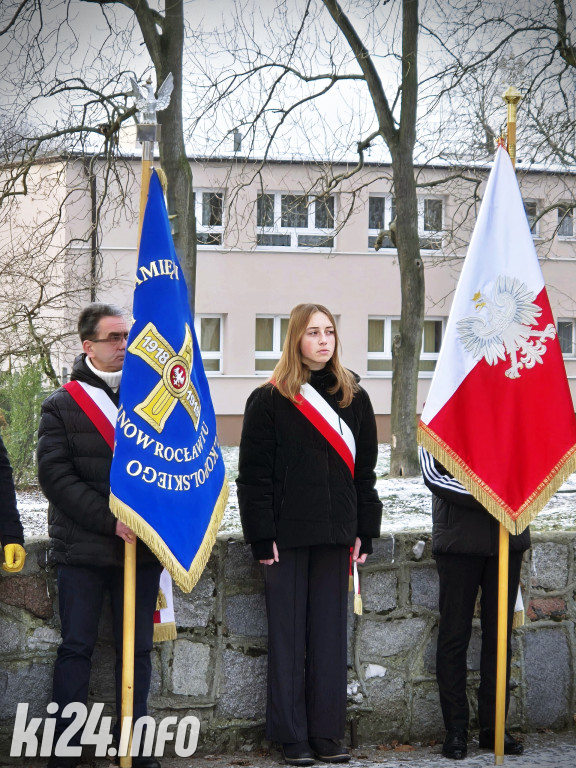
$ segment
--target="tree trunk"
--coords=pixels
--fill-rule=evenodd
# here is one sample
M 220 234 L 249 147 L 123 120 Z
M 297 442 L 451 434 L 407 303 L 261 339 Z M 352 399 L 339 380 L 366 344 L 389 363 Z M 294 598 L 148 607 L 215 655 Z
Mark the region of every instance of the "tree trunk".
M 167 198 L 169 214 L 172 218 L 175 248 L 182 267 L 188 288 L 190 306 L 193 314 L 195 305 L 196 259 L 196 226 L 192 174 L 191 168 L 186 153 L 183 131 L 182 106 L 182 79 L 184 32 L 183 0 L 174 0 L 165 4 L 165 19 L 160 45 L 159 61 L 154 61 L 158 87 L 171 72 L 174 78 L 174 87 L 168 109 L 158 113 L 158 120 L 162 127 L 159 145 L 161 164 L 167 176 L 168 183 Z
M 419 22 L 417 0 L 403 0 L 402 33 L 402 95 L 400 125 L 396 140 L 390 145 L 397 216 L 396 223 L 396 234 L 401 283 L 401 309 L 400 330 L 392 345 L 393 365 L 391 414 L 391 476 L 419 474 L 416 432 L 417 393 L 425 299 L 423 266 L 420 254 L 418 230 L 418 207 L 413 160 L 416 130 L 418 86 L 417 67 L 417 53 Z
M 399 334 L 393 339 L 392 348 L 393 360 L 391 416 L 391 457 L 390 474 L 394 476 L 411 476 L 419 473 L 419 466 L 416 437 L 417 419 L 417 391 L 424 311 L 424 272 L 419 247 L 417 199 L 412 154 L 404 151 L 397 151 L 393 160 L 393 175 L 397 215 L 396 235 L 401 283 L 401 313 Z

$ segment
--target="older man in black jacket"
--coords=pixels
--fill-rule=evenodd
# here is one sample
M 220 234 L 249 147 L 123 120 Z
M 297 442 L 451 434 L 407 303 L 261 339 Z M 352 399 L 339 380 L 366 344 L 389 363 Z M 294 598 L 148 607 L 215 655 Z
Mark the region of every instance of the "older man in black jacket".
M 432 492 L 432 551 L 435 558 L 440 582 L 439 604 L 440 616 L 436 663 L 436 673 L 444 722 L 447 732 L 443 747 L 443 756 L 454 759 L 466 758 L 469 721 L 469 705 L 466 691 L 467 677 L 467 651 L 471 635 L 476 598 L 481 588 L 481 619 L 482 639 L 478 696 L 479 744 L 481 748 L 494 749 L 497 641 L 499 523 L 445 468 L 421 447 L 420 460 L 424 481 Z M 530 545 L 529 528 L 521 534 L 510 537 L 509 558 L 508 631 L 506 709 L 509 701 L 509 688 L 512 620 L 519 584 L 523 553 Z M 523 744 L 506 731 L 504 745 L 505 754 L 522 754 Z
M 92 651 L 97 640 L 99 619 L 105 592 L 110 593 L 116 648 L 116 692 L 117 722 L 113 732 L 118 741 L 121 705 L 123 586 L 123 543 L 135 540 L 135 534 L 110 512 L 109 502 L 112 449 L 95 422 L 93 406 L 86 411 L 66 388 L 62 387 L 47 398 L 43 405 L 39 430 L 38 457 L 39 481 L 49 503 L 50 562 L 56 563 L 62 640 L 55 662 L 52 699 L 58 706 L 54 744 L 71 719 L 62 717 L 63 707 L 72 702 L 87 703 Z M 128 333 L 124 311 L 112 305 L 91 304 L 80 313 L 78 329 L 83 351 L 74 363 L 71 379 L 79 384 L 91 403 L 97 404 L 102 413 L 115 414 Z M 134 720 L 146 715 L 151 673 L 151 654 L 153 635 L 153 616 L 156 604 L 161 566 L 147 547 L 138 540 L 137 558 L 134 681 Z M 73 768 L 81 759 L 57 754 L 61 749 L 54 749 L 47 768 Z M 150 757 L 132 757 L 133 768 L 158 768 L 158 761 Z M 69 740 L 73 747 L 80 743 L 78 733 Z

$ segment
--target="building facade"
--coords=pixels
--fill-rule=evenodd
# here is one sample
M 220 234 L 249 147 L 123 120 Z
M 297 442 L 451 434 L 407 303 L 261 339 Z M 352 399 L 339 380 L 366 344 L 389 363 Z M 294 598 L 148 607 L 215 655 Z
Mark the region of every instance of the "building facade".
M 359 374 L 373 401 L 381 440 L 389 439 L 392 345 L 401 310 L 400 281 L 397 254 L 389 229 L 396 213 L 390 166 L 369 165 L 347 178 L 348 166 L 325 166 L 303 161 L 271 161 L 264 164 L 237 158 L 191 160 L 194 180 L 198 248 L 195 325 L 219 423 L 222 444 L 238 443 L 245 401 L 251 391 L 266 380 L 279 357 L 291 308 L 302 301 L 327 305 L 337 318 L 344 364 Z M 73 329 L 77 308 L 91 298 L 115 302 L 130 310 L 137 251 L 139 176 L 139 159 L 128 155 L 116 171 L 122 183 L 95 170 L 96 190 L 106 184 L 111 196 L 101 211 L 97 242 L 86 238 L 85 233 L 94 213 L 94 192 L 82 160 L 60 167 L 58 203 L 66 246 L 61 252 L 60 283 L 74 275 L 79 287 L 61 321 Z M 426 306 L 420 365 L 418 411 L 422 408 L 437 359 L 454 292 L 489 170 L 485 167 L 459 168 L 437 165 L 416 169 L 419 188 L 419 233 L 426 280 Z M 518 169 L 518 177 L 554 313 L 572 392 L 576 394 L 576 227 L 572 205 L 576 195 L 576 174 Z M 65 378 L 80 347 L 72 336 L 52 353 L 56 370 Z M 49 172 L 44 169 L 34 199 L 21 204 L 22 218 L 35 216 L 34 207 L 50 205 Z M 328 191 L 331 178 L 342 176 L 334 191 Z M 65 177 L 66 196 L 61 188 Z

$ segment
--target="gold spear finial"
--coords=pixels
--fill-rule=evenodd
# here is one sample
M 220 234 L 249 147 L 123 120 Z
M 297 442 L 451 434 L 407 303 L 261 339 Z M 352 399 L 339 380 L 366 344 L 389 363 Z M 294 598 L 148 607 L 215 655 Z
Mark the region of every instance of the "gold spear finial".
M 515 86 L 509 86 L 502 95 L 503 100 L 507 103 L 507 131 L 508 141 L 507 148 L 511 159 L 514 165 L 516 160 L 516 120 L 517 106 L 522 97 L 520 92 Z

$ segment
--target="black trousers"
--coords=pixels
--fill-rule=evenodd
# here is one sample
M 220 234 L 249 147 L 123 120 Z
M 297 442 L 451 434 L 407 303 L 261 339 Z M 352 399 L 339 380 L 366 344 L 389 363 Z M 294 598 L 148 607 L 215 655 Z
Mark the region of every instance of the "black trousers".
M 115 672 L 117 721 L 114 727 L 114 736 L 119 739 L 121 704 L 124 571 L 120 568 L 86 567 L 58 565 L 57 580 L 58 584 L 62 642 L 58 649 L 54 668 L 52 700 L 60 706 L 56 715 L 56 738 L 71 721 L 60 716 L 63 708 L 70 702 L 87 703 L 91 666 L 91 658 L 98 636 L 98 628 L 105 592 L 110 591 L 116 655 Z M 147 714 L 147 701 L 151 677 L 151 652 L 153 645 L 153 616 L 156 606 L 161 568 L 160 564 L 137 567 L 136 584 L 134 682 L 134 722 L 141 716 Z M 70 744 L 79 744 L 80 732 L 70 739 Z
M 447 555 L 435 556 L 440 584 L 439 608 L 440 618 L 436 662 L 436 673 L 443 716 L 446 729 L 454 728 L 467 730 L 469 722 L 469 704 L 466 691 L 467 668 L 466 659 L 478 589 L 481 588 L 481 629 L 482 635 L 480 669 L 480 684 L 478 690 L 478 714 L 480 727 L 493 729 L 495 725 L 498 591 L 498 557 Z M 509 563 L 508 614 L 506 688 L 506 711 L 508 711 L 512 621 L 519 583 L 523 552 L 510 551 Z
M 345 733 L 347 672 L 347 628 L 349 548 L 344 546 L 328 545 L 281 550 L 278 563 L 264 567 L 268 628 L 268 690 L 266 735 L 269 740 L 285 743 L 304 741 L 309 737 L 342 739 Z

